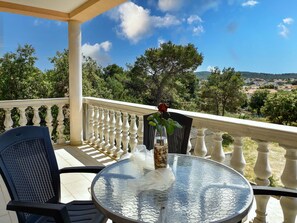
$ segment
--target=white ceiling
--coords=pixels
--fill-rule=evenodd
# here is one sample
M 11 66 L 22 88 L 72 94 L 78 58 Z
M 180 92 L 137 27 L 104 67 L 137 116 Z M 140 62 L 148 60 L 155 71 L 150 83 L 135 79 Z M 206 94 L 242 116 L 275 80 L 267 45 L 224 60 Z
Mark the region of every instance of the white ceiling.
M 69 13 L 84 3 L 88 1 L 86 0 L 2 0 L 2 2 L 5 2 L 18 4 L 23 5 L 40 8 L 52 10 L 62 12 Z
M 128 0 L 0 0 L 0 12 L 5 12 L 25 15 L 50 19 L 62 21 L 67 21 L 74 20 L 78 21 L 83 22 L 87 21 L 119 5 Z

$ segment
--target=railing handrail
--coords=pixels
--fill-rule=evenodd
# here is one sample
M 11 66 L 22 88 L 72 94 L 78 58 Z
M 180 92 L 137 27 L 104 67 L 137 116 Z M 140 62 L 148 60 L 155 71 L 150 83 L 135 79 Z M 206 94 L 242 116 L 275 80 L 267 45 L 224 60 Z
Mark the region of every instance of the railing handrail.
M 44 105 L 51 105 L 60 104 L 64 103 L 65 104 L 69 103 L 69 98 L 67 97 L 63 98 L 48 98 L 30 99 L 12 100 L 1 100 L 0 103 L 0 107 L 3 108 L 7 108 L 27 106 L 35 106 L 43 104 Z
M 216 131 L 223 131 L 228 133 L 234 136 L 241 136 L 250 137 L 256 140 L 261 140 L 271 142 L 277 142 L 281 145 L 292 147 L 296 147 L 297 143 L 297 127 L 288 126 L 269 123 L 249 120 L 227 117 L 188 111 L 173 109 L 169 109 L 169 111 L 176 112 L 186 115 L 193 118 L 193 126 L 199 128 L 205 128 L 210 129 Z M 142 115 L 151 113 L 157 110 L 156 106 L 145 105 L 127 102 L 112 100 L 90 97 L 84 97 L 82 102 L 93 104 L 99 103 L 100 106 L 121 111 L 133 113 L 137 115 Z

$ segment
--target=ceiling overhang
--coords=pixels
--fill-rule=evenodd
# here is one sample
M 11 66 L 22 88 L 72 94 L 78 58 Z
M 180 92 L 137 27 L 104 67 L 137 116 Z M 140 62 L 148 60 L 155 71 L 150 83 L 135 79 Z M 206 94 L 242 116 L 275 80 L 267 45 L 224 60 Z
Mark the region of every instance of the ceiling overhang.
M 62 21 L 68 21 L 73 20 L 78 21 L 82 23 L 91 19 L 119 5 L 128 0 L 33 0 L 29 1 L 21 0 L 0 0 L 0 12 L 6 12 L 37 17 L 42 18 L 55 20 Z

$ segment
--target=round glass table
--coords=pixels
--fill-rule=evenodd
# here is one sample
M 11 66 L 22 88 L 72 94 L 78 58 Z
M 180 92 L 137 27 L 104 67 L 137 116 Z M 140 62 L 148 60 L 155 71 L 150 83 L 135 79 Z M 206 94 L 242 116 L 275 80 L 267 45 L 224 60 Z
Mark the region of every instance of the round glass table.
M 251 186 L 245 178 L 237 172 L 230 168 L 224 165 L 211 160 L 190 156 L 178 154 L 168 154 L 168 161 L 170 168 L 175 176 L 175 180 L 169 189 L 163 191 L 155 190 L 139 190 L 131 189 L 131 179 L 140 179 L 144 173 L 135 163 L 128 159 L 118 162 L 107 167 L 97 174 L 92 183 L 91 190 L 93 200 L 98 209 L 104 213 L 109 218 L 115 222 L 147 222 L 151 223 L 156 222 L 180 223 L 184 222 L 188 223 L 193 222 L 239 222 L 247 215 L 253 200 L 253 194 Z

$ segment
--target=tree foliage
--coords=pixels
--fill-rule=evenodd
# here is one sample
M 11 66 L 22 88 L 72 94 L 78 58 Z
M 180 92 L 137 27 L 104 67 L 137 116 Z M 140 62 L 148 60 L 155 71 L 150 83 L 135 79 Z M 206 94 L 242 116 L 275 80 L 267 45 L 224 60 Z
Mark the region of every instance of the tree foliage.
M 30 45 L 24 45 L 24 47 L 18 46 L 16 52 L 11 52 L 4 54 L 2 58 L 0 58 L 0 96 L 1 100 L 8 100 L 23 99 L 36 98 L 43 97 L 47 95 L 47 86 L 43 78 L 42 72 L 34 65 L 37 59 L 34 55 L 36 50 Z
M 272 94 L 269 95 L 262 110 L 263 113 L 269 121 L 277 124 L 292 125 L 296 125 L 297 123 L 297 91 L 288 92 L 284 91 L 281 91 L 276 93 Z
M 267 90 L 256 90 L 252 96 L 251 96 L 250 100 L 249 105 L 252 110 L 256 111 L 257 115 L 260 116 L 261 114 L 261 109 L 264 105 L 267 98 L 269 94 L 269 91 Z
M 134 89 L 137 95 L 143 98 L 143 103 L 157 105 L 162 101 L 165 101 L 170 103 L 174 101 L 173 94 L 173 91 L 176 96 L 180 96 L 178 89 L 183 88 L 185 94 L 191 94 L 195 88 L 192 84 L 197 82 L 192 80 L 196 78 L 194 72 L 203 61 L 203 57 L 192 44 L 184 45 L 176 45 L 171 42 L 161 44 L 159 48 L 150 48 L 146 50 L 144 54 L 137 58 L 133 66 L 130 66 L 131 69 L 129 74 L 132 82 L 129 83 L 130 89 Z M 184 87 L 188 84 L 189 88 Z
M 242 105 L 245 100 L 246 96 L 241 90 L 244 82 L 239 72 L 235 72 L 234 68 L 225 68 L 221 71 L 216 67 L 212 71 L 210 76 L 207 79 L 207 81 L 203 82 L 201 89 L 201 97 L 203 102 L 201 106 L 203 110 L 214 113 L 215 114 L 224 116 L 226 111 L 234 112 Z

